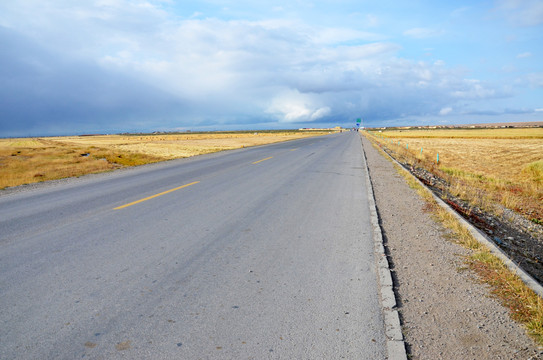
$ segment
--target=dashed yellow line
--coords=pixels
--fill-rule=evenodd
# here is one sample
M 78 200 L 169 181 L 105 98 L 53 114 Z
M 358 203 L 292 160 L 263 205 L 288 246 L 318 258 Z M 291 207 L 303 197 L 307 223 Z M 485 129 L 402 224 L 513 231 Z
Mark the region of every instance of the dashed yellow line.
M 183 188 L 199 183 L 199 181 L 197 181 L 177 187 L 160 193 L 141 199 L 121 206 L 114 208 L 114 210 L 117 210 L 125 208 L 145 201 L 164 195 Z
M 270 159 L 274 157 L 272 156 L 270 157 L 268 157 L 254 162 L 251 164 L 256 164 Z

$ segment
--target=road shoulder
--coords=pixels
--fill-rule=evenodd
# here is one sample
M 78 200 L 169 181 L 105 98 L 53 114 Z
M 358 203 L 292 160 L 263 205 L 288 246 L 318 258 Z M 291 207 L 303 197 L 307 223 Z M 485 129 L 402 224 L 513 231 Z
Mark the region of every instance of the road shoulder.
M 385 246 L 394 281 L 394 287 L 408 353 L 412 359 L 466 359 L 470 358 L 485 359 L 536 359 L 540 351 L 521 326 L 511 320 L 506 309 L 490 296 L 488 288 L 479 283 L 462 262 L 467 250 L 447 240 L 444 228 L 432 220 L 431 216 L 425 209 L 425 203 L 395 170 L 391 162 L 386 159 L 362 136 L 362 141 L 367 161 Z

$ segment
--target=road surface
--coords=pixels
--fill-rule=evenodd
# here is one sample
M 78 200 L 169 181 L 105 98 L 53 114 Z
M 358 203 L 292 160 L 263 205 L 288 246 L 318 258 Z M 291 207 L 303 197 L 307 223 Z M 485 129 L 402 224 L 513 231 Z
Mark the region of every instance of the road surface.
M 385 359 L 386 351 L 383 318 L 379 300 L 361 144 L 358 133 L 342 133 L 173 161 L 47 185 L 0 195 L 0 359 L 146 358 L 151 359 L 268 359 Z

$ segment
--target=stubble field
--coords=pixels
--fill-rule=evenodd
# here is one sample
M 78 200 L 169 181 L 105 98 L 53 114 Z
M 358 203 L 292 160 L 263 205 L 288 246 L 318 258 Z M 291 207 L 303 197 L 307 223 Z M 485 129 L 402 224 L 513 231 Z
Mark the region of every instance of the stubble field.
M 397 160 L 412 174 L 424 183 L 450 206 L 483 232 L 514 262 L 541 284 L 543 283 L 543 182 L 543 128 L 533 128 L 517 129 L 501 128 L 497 129 L 463 129 L 372 131 L 366 134 L 377 146 Z M 427 210 L 450 231 L 450 239 L 470 249 L 470 255 L 466 256 L 466 264 L 478 274 L 480 280 L 490 286 L 492 295 L 497 297 L 503 305 L 510 309 L 511 317 L 525 326 L 528 332 L 539 344 L 543 344 L 543 303 L 540 297 L 531 289 L 499 259 L 472 237 L 469 233 L 454 217 L 433 203 L 433 198 L 410 176 L 405 175 L 411 185 L 420 190 L 420 195 L 428 198 Z
M 460 171 L 478 176 L 483 176 L 497 180 L 503 180 L 513 182 L 542 182 L 543 178 L 533 177 L 538 174 L 528 170 L 537 166 L 537 162 L 542 163 L 538 166 L 543 166 L 543 128 L 534 128 L 532 129 L 504 129 L 464 130 L 396 131 L 386 132 L 386 136 L 390 139 L 397 139 L 414 153 L 420 157 L 422 147 L 422 155 L 427 159 L 437 159 L 438 152 L 441 166 L 447 169 Z
M 414 130 L 397 130 L 373 132 L 383 144 L 393 148 L 404 156 L 434 172 L 438 171 L 447 175 L 456 188 L 455 192 L 460 196 L 481 205 L 491 202 L 497 202 L 524 215 L 535 222 L 541 222 L 543 218 L 543 128 L 502 129 L 458 129 Z
M 261 132 L 199 133 L 142 135 L 111 135 L 0 139 L 0 189 L 13 186 L 112 170 L 123 167 L 139 165 L 173 159 L 187 157 L 220 151 L 260 145 L 306 137 L 328 134 L 330 132 L 302 131 L 267 131 Z

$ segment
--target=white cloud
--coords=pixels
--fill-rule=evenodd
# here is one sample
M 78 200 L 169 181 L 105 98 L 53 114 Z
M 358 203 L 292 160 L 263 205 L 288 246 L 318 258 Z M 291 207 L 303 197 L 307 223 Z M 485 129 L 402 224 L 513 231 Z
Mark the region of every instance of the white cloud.
M 516 58 L 527 58 L 532 56 L 532 53 L 530 52 L 525 52 L 523 53 L 517 54 Z
M 312 41 L 316 44 L 322 43 L 323 44 L 334 44 L 347 42 L 360 41 L 358 42 L 367 41 L 376 41 L 383 40 L 384 36 L 379 34 L 367 32 L 345 28 L 324 28 L 322 29 L 313 29 L 316 31 L 310 34 Z
M 452 111 L 453 110 L 452 107 L 444 107 L 446 108 L 442 108 L 439 112 L 439 115 L 443 115 L 442 116 L 450 114 Z
M 434 29 L 430 28 L 413 28 L 407 30 L 403 32 L 403 35 L 409 37 L 418 39 L 422 39 L 440 36 L 444 34 L 443 30 Z
M 331 112 L 331 111 L 330 107 L 325 106 L 318 109 L 311 114 L 311 120 L 318 120 L 330 114 Z
M 233 119 L 259 118 L 292 124 L 299 122 L 339 121 L 363 115 L 376 119 L 387 119 L 434 114 L 449 115 L 462 113 L 460 103 L 482 101 L 511 95 L 498 84 L 464 78 L 470 69 L 454 68 L 447 63 L 459 63 L 459 59 L 422 62 L 403 57 L 404 43 L 393 41 L 374 27 L 375 33 L 359 30 L 379 24 L 373 15 L 357 14 L 368 22 L 358 27 L 348 27 L 345 23 L 309 22 L 298 17 L 270 18 L 254 16 L 251 20 L 228 20 L 210 16 L 206 7 L 205 18 L 192 6 L 183 16 L 169 12 L 170 7 L 155 1 L 107 0 L 91 3 L 82 2 L 74 6 L 70 0 L 21 0 L 0 4 L 0 23 L 9 28 L 8 38 L 14 34 L 29 41 L 13 41 L 0 64 L 0 81 L 15 78 L 29 88 L 33 85 L 28 71 L 13 71 L 14 66 L 22 66 L 19 59 L 33 59 L 35 65 L 24 65 L 39 73 L 50 73 L 40 86 L 58 97 L 50 97 L 50 108 L 65 103 L 74 88 L 82 88 L 87 81 L 86 69 L 92 67 L 96 76 L 103 76 L 96 87 L 85 87 L 88 98 L 119 99 L 119 114 L 130 98 L 140 99 L 140 94 L 154 91 L 169 102 L 183 105 L 170 112 L 170 118 L 191 121 L 196 118 L 225 124 Z M 405 31 L 403 35 L 420 39 L 445 34 L 443 30 L 421 27 Z M 524 82 L 514 86 L 542 86 L 541 74 L 518 77 Z M 130 89 L 123 90 L 123 84 L 109 85 L 112 81 L 103 74 L 114 74 L 116 79 L 130 79 Z M 71 86 L 56 88 L 55 75 L 69 80 Z M 272 17 L 291 12 L 291 7 L 285 5 L 286 10 L 273 12 Z M 70 65 L 70 75 L 59 74 L 66 63 Z M 47 62 L 36 54 L 48 53 Z M 440 49 L 436 47 L 433 51 L 441 58 Z M 108 106 L 116 107 L 115 101 L 110 101 Z
M 533 87 L 539 88 L 543 88 L 543 72 L 539 72 L 541 73 L 531 73 L 527 75 L 527 80 L 529 84 Z
M 539 0 L 497 0 L 497 10 L 503 14 L 509 21 L 515 25 L 526 27 L 535 26 L 543 24 L 543 1 Z
M 315 96 L 307 94 L 303 94 L 296 90 L 287 90 L 274 98 L 270 106 L 266 110 L 266 112 L 276 117 L 280 122 L 293 123 L 313 121 L 320 119 L 330 114 L 331 110 L 329 106 L 321 106 L 317 104 L 318 101 Z
M 353 20 L 356 21 L 357 25 L 358 25 L 364 28 L 375 28 L 381 25 L 381 20 L 377 15 L 370 13 L 353 12 L 349 14 L 348 13 L 348 17 Z
M 380 23 L 379 19 L 376 15 L 372 14 L 367 14 L 364 21 L 363 25 L 367 27 L 377 27 Z
M 451 17 L 464 17 L 466 13 L 467 12 L 471 10 L 471 7 L 466 6 L 453 10 L 451 13 Z
M 465 99 L 487 99 L 500 98 L 509 96 L 509 89 L 498 89 L 489 84 L 484 83 L 479 80 L 475 79 L 464 79 L 459 85 L 459 89 L 451 92 L 451 94 L 454 98 Z
M 361 45 L 335 45 L 349 39 L 356 39 L 365 34 L 338 28 L 316 28 L 303 23 L 286 20 L 246 21 L 224 21 L 216 19 L 193 19 L 176 23 L 152 37 L 153 43 L 147 43 L 145 38 L 132 39 L 140 46 L 140 55 L 122 51 L 102 58 L 104 66 L 115 66 L 121 71 L 138 75 L 145 81 L 184 99 L 197 102 L 241 104 L 250 103 L 283 122 L 298 122 L 313 121 L 334 115 L 346 102 L 357 103 L 369 110 L 375 104 L 408 91 L 413 102 L 426 102 L 423 97 L 430 94 L 437 96 L 441 93 L 443 100 L 493 97 L 492 90 L 474 82 L 464 81 L 456 70 L 447 69 L 444 61 L 439 60 L 431 64 L 406 60 L 395 56 L 401 47 L 396 43 L 374 42 Z M 357 92 L 366 92 L 368 88 L 380 89 L 369 96 L 370 100 L 356 100 Z M 402 107 L 402 102 L 394 102 L 393 107 Z M 154 58 L 145 55 L 154 53 L 161 56 Z M 314 34 L 327 34 L 323 39 Z M 385 110 L 394 115 L 395 109 Z M 402 108 L 401 114 L 410 111 Z M 429 112 L 421 108 L 415 111 Z M 285 96 L 284 88 L 290 89 Z

